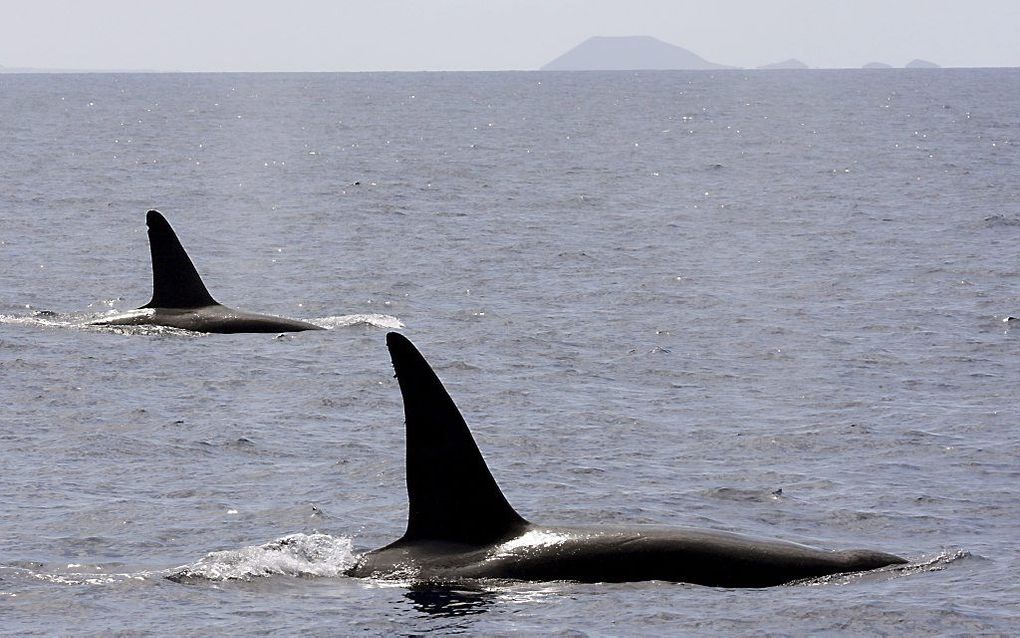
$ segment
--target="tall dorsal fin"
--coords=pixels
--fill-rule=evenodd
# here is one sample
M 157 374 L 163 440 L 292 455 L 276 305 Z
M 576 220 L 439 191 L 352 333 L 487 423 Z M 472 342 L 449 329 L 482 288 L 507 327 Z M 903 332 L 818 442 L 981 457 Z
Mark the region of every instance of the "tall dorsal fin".
M 406 479 L 409 501 L 408 525 L 403 540 L 426 539 L 471 543 L 491 542 L 528 523 L 508 503 L 491 474 L 459 410 L 430 366 L 410 341 L 398 333 L 388 333 L 387 343 L 403 398 L 406 422 Z
M 170 225 L 157 210 L 149 210 L 146 216 L 153 271 L 153 291 L 152 300 L 142 308 L 195 308 L 218 304 L 207 290 L 201 278 Z

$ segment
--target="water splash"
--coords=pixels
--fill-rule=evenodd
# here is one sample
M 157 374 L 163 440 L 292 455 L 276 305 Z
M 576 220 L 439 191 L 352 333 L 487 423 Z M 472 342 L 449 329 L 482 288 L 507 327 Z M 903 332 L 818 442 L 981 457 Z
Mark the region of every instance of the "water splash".
M 50 311 L 37 311 L 30 315 L 22 315 L 0 314 L 0 324 L 23 325 L 32 325 L 46 327 L 76 327 L 78 323 L 63 317 L 57 313 Z
M 323 317 L 310 320 L 310 322 L 327 329 L 331 329 L 362 325 L 390 329 L 401 329 L 405 325 L 397 318 L 389 315 L 372 313 L 365 314 L 355 314 Z
M 110 566 L 70 564 L 62 568 L 47 567 L 40 563 L 21 565 L 0 565 L 0 574 L 6 574 L 8 579 L 22 577 L 59 585 L 78 586 L 112 585 L 134 581 L 149 581 L 163 578 L 176 582 L 186 583 L 198 581 L 245 581 L 277 575 L 297 577 L 337 577 L 353 565 L 357 558 L 352 548 L 352 539 L 348 537 L 335 537 L 325 534 L 307 534 L 299 533 L 282 537 L 262 545 L 212 552 L 193 564 L 170 569 L 146 570 L 131 572 L 109 571 Z
M 114 325 L 96 324 L 92 322 L 136 317 L 141 318 L 151 315 L 154 311 L 150 309 L 138 309 L 130 311 L 79 312 L 64 314 L 51 311 L 34 311 L 31 315 L 0 314 L 0 324 L 25 325 L 46 328 L 54 328 L 123 334 L 196 336 L 200 333 L 165 326 L 148 324 L 128 325 Z
M 792 586 L 804 585 L 808 586 L 849 584 L 857 581 L 881 578 L 899 578 L 925 572 L 932 572 L 944 570 L 949 565 L 960 560 L 971 557 L 971 553 L 964 550 L 947 550 L 918 562 L 897 565 L 893 565 L 870 571 L 834 574 L 796 581 L 788 584 Z
M 336 537 L 325 534 L 307 534 L 299 533 L 286 536 L 258 546 L 250 546 L 239 549 L 211 552 L 195 563 L 172 569 L 166 578 L 176 582 L 190 582 L 199 580 L 218 581 L 249 581 L 253 579 L 278 575 L 301 577 L 334 577 L 340 575 L 354 564 L 356 557 L 352 547 L 352 539 L 348 537 Z
M 138 309 L 129 311 L 111 310 L 97 313 L 89 312 L 62 314 L 50 311 L 37 311 L 30 315 L 0 314 L 0 324 L 27 325 L 49 328 L 63 328 L 120 334 L 141 335 L 171 335 L 193 337 L 204 333 L 154 324 L 121 325 L 99 324 L 93 323 L 117 319 L 144 318 L 154 313 L 153 309 Z M 406 327 L 399 319 L 390 315 L 371 313 L 320 317 L 308 321 L 325 329 L 335 329 L 361 325 L 394 330 Z
M 63 568 L 45 568 L 41 563 L 26 566 L 12 565 L 0 566 L 0 573 L 6 572 L 13 580 L 20 576 L 53 584 L 74 586 L 93 585 L 105 585 L 135 581 L 145 581 L 163 576 L 165 572 L 161 571 L 142 571 L 130 573 L 106 571 L 102 565 L 90 565 L 70 564 Z

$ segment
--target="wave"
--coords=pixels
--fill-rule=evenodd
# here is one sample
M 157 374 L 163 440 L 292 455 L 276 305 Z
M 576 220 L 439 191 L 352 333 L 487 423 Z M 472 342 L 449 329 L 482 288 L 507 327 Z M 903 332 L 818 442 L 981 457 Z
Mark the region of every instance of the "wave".
M 33 561 L 0 565 L 0 581 L 24 578 L 60 585 L 76 586 L 113 585 L 130 582 L 155 581 L 165 579 L 181 583 L 239 581 L 245 582 L 272 576 L 307 577 L 339 577 L 358 560 L 349 537 L 336 537 L 319 533 L 307 534 L 298 533 L 282 537 L 261 545 L 211 552 L 196 562 L 175 568 L 129 572 L 116 571 L 116 566 L 70 564 L 62 568 L 53 568 Z
M 280 538 L 261 545 L 244 547 L 240 549 L 211 552 L 195 563 L 170 570 L 164 577 L 172 581 L 184 583 L 199 581 L 248 581 L 259 578 L 281 575 L 296 577 L 338 577 L 355 564 L 357 556 L 353 550 L 352 538 L 318 533 L 312 534 L 297 533 Z
M 54 328 L 123 334 L 196 336 L 203 334 L 171 327 L 158 325 L 93 325 L 92 322 L 117 316 L 141 315 L 152 314 L 152 310 L 138 309 L 130 311 L 111 310 L 100 312 L 81 312 L 62 314 L 47 310 L 37 310 L 28 315 L 8 314 L 0 314 L 0 324 L 23 325 L 45 328 Z
M 948 565 L 972 557 L 971 553 L 960 549 L 944 551 L 923 560 L 899 565 L 893 565 L 870 571 L 835 574 L 792 582 L 787 586 L 812 586 L 834 584 L 847 584 L 863 580 L 869 580 L 885 578 L 898 578 L 920 573 L 940 571 L 946 569 Z
M 62 328 L 112 333 L 116 334 L 196 336 L 202 333 L 159 325 L 93 325 L 92 322 L 116 316 L 151 313 L 153 311 L 140 309 L 131 311 L 120 311 L 114 310 L 97 313 L 89 312 L 62 314 L 47 310 L 35 311 L 31 315 L 0 314 L 0 324 L 27 325 L 48 328 Z M 312 319 L 308 321 L 325 329 L 343 328 L 362 325 L 395 330 L 404 328 L 404 324 L 397 318 L 390 315 L 369 313 L 331 316 Z
M 330 316 L 308 320 L 312 323 L 324 328 L 331 329 L 362 325 L 390 329 L 400 329 L 404 328 L 404 324 L 397 318 L 390 315 L 371 313 L 357 314 Z
M 0 567 L 0 574 L 5 572 L 12 576 L 24 576 L 28 578 L 54 584 L 78 586 L 85 585 L 103 585 L 133 581 L 142 581 L 164 577 L 165 572 L 159 571 L 118 572 L 105 570 L 103 566 L 99 565 L 88 566 L 79 564 L 68 564 L 64 570 L 52 571 L 44 571 L 42 564 L 25 565 L 9 564 Z M 75 571 L 89 568 L 93 571 Z
M 984 226 L 989 228 L 1004 227 L 1013 227 L 1020 226 L 1020 217 L 1012 216 L 1004 214 L 995 214 L 984 217 L 983 222 Z

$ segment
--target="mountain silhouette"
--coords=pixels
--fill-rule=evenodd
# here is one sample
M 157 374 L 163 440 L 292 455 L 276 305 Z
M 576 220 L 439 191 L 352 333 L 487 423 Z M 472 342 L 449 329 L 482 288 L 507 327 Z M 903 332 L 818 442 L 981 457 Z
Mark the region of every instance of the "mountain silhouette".
M 555 71 L 598 70 L 712 70 L 734 68 L 710 62 L 685 49 L 648 36 L 606 37 L 602 35 L 590 38 L 542 67 L 541 70 Z
M 764 70 L 787 69 L 809 69 L 808 65 L 797 59 L 792 58 L 786 60 L 770 64 L 763 65 L 757 68 Z

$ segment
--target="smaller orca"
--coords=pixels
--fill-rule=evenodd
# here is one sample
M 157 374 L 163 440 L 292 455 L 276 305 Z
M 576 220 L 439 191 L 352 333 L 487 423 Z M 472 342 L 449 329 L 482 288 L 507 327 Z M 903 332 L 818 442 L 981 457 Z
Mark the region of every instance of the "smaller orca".
M 158 325 L 199 332 L 216 333 L 272 333 L 325 329 L 320 326 L 297 320 L 237 310 L 224 306 L 212 298 L 193 264 L 170 225 L 159 211 L 149 210 L 146 216 L 153 270 L 153 294 L 149 303 L 133 311 L 94 321 L 89 325 Z
M 406 480 L 409 504 L 407 528 L 402 538 L 386 546 L 363 554 L 345 574 L 354 577 L 389 578 L 419 582 L 444 582 L 483 579 L 530 581 L 627 582 L 657 580 L 723 587 L 766 587 L 838 573 L 863 571 L 908 562 L 897 556 L 870 550 L 826 551 L 786 541 L 757 539 L 732 533 L 711 530 L 641 526 L 613 527 L 574 527 L 541 525 L 528 521 L 514 510 L 496 484 L 463 418 L 433 370 L 409 340 L 395 332 L 387 334 L 387 343 L 403 398 L 406 423 Z

